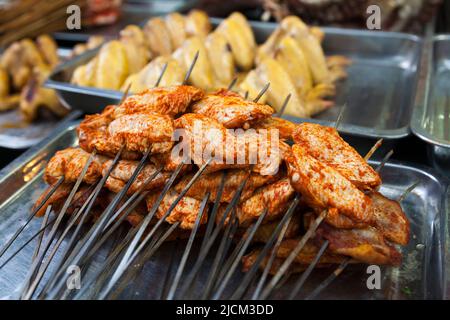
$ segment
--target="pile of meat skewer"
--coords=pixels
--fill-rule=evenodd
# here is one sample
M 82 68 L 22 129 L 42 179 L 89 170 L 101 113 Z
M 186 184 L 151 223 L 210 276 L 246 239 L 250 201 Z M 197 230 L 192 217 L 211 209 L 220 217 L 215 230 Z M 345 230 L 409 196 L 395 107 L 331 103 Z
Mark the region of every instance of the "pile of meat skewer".
M 260 245 L 267 242 L 278 223 L 284 216 L 295 196 L 300 199 L 269 271 L 274 273 L 318 217 L 324 218 L 298 255 L 290 268 L 295 272 L 304 271 L 312 261 L 326 240 L 328 247 L 316 266 L 323 267 L 338 264 L 349 258 L 351 262 L 395 266 L 401 264 L 401 254 L 395 245 L 406 245 L 409 240 L 409 222 L 399 203 L 383 196 L 378 190 L 382 182 L 378 173 L 350 146 L 340 137 L 336 129 L 311 123 L 295 124 L 274 115 L 274 110 L 268 105 L 250 101 L 225 88 L 209 94 L 193 86 L 182 85 L 177 86 L 153 88 L 127 98 L 119 105 L 106 107 L 102 113 L 86 116 L 78 128 L 79 147 L 73 147 L 58 151 L 48 163 L 45 173 L 45 181 L 52 186 L 64 179 L 57 189 L 40 209 L 37 215 L 42 215 L 50 204 L 56 212 L 61 207 L 91 157 L 83 182 L 66 213 L 69 215 L 84 204 L 96 182 L 108 175 L 100 196 L 96 200 L 90 218 L 95 221 L 114 196 L 121 191 L 130 179 L 143 156 L 149 157 L 126 193 L 129 198 L 139 190 L 145 190 L 145 201 L 137 206 L 125 219 L 134 228 L 138 228 L 155 203 L 175 171 L 180 172 L 171 187 L 157 207 L 155 223 L 164 217 L 167 224 L 177 224 L 178 229 L 170 239 L 183 237 L 194 227 L 203 201 L 207 200 L 207 207 L 201 219 L 200 237 L 209 219 L 238 225 L 235 238 L 246 237 L 246 230 L 259 219 L 263 219 L 253 238 L 253 250 L 242 258 L 244 272 L 252 267 L 261 251 Z M 262 157 L 250 162 L 252 148 L 268 147 L 270 160 Z M 232 201 L 241 184 L 243 188 L 232 214 L 227 216 L 226 208 Z M 219 204 L 216 217 L 208 215 L 215 203 Z M 203 168 L 200 176 L 186 190 L 199 168 Z M 181 199 L 167 216 L 168 209 L 181 194 Z M 177 129 L 183 131 L 183 139 L 176 142 Z M 173 151 L 182 144 L 186 147 L 181 154 Z M 48 191 L 41 195 L 37 205 L 46 197 Z M 268 264 L 266 259 L 261 262 L 261 268 Z M 114 159 L 118 154 L 121 158 L 115 163 Z

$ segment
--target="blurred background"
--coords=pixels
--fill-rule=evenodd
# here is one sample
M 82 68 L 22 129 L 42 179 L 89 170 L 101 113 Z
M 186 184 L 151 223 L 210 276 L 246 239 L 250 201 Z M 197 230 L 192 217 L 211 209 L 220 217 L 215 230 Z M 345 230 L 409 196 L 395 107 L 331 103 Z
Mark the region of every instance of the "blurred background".
M 234 11 L 242 11 L 250 20 L 269 21 L 279 21 L 284 17 L 292 14 L 300 16 L 308 24 L 327 26 L 334 26 L 354 28 L 365 28 L 367 16 L 366 10 L 369 5 L 378 5 L 382 13 L 382 31 L 399 31 L 420 34 L 424 32 L 424 27 L 429 23 L 433 23 L 438 32 L 450 32 L 450 0 L 244 0 L 200 0 L 196 1 L 188 0 L 58 0 L 51 1 L 34 0 L 0 0 L 0 47 L 26 36 L 31 37 L 39 34 L 66 30 L 67 7 L 72 4 L 79 5 L 82 10 L 82 31 L 90 33 L 115 34 L 124 26 L 131 22 L 136 23 L 146 18 L 150 15 L 158 15 L 173 11 L 186 11 L 193 8 L 199 8 L 205 10 L 210 16 L 225 17 Z

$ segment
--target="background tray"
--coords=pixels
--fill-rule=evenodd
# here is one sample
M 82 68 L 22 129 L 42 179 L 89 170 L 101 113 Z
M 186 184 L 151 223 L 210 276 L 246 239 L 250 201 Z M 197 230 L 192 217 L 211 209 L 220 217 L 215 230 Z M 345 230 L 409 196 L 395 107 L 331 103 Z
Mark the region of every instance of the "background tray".
M 336 106 L 312 119 L 289 118 L 297 122 L 306 121 L 318 122 L 322 124 L 329 124 L 335 121 L 342 105 L 347 104 L 340 127 L 341 132 L 362 137 L 396 139 L 406 137 L 410 133 L 409 126 L 414 98 L 418 77 L 417 72 L 420 59 L 422 42 L 419 37 L 397 33 L 374 32 L 354 30 L 346 30 L 334 28 L 323 28 L 326 34 L 323 46 L 327 55 L 338 54 L 348 56 L 353 60 L 353 64 L 348 68 L 349 77 L 338 86 L 336 101 Z M 75 109 L 80 109 L 88 113 L 94 113 L 99 111 L 109 104 L 115 103 L 121 98 L 121 93 L 115 91 L 75 86 L 68 82 L 73 71 L 76 67 L 86 62 L 96 54 L 94 50 L 63 65 L 55 71 L 47 82 L 47 86 L 58 90 L 61 98 L 68 105 Z M 263 42 L 278 25 L 272 23 L 251 22 L 258 43 Z M 222 19 L 211 18 L 213 25 L 218 25 Z
M 62 119 L 44 120 L 37 120 L 29 124 L 23 124 L 22 118 L 18 109 L 0 112 L 0 148 L 19 149 L 24 149 L 36 144 L 49 134 L 58 124 Z M 71 50 L 63 48 L 58 49 L 58 54 L 61 59 L 68 59 Z M 71 118 L 73 121 L 74 117 Z
M 450 58 L 449 54 L 450 50 L 450 35 L 439 35 L 429 39 L 424 47 L 424 61 L 420 77 L 420 86 L 425 89 L 419 90 L 411 123 L 411 128 L 414 134 L 429 144 L 429 156 L 433 165 L 448 176 L 450 176 Z
M 412 237 L 409 245 L 401 249 L 405 260 L 400 268 L 382 268 L 382 290 L 368 290 L 366 286 L 367 273 L 364 266 L 351 266 L 318 297 L 322 299 L 443 299 L 447 290 L 445 273 L 448 269 L 448 217 L 447 180 L 434 172 L 424 168 L 419 168 L 397 163 L 388 163 L 381 172 L 384 183 L 380 192 L 391 198 L 398 198 L 406 188 L 419 180 L 420 185 L 401 203 L 411 222 Z M 52 134 L 47 139 L 31 149 L 0 172 L 0 243 L 4 243 L 27 217 L 31 206 L 44 189 L 42 174 L 46 162 L 56 150 L 77 144 L 74 124 Z M 167 271 L 167 263 L 174 250 L 173 243 L 167 243 L 151 261 L 146 264 L 142 274 L 130 286 L 129 290 L 123 293 L 122 298 L 150 299 L 159 297 L 162 279 Z M 17 256 L 0 273 L 0 297 L 8 298 L 21 283 L 29 266 L 34 247 L 30 245 Z M 40 227 L 41 219 L 35 219 L 13 246 L 11 253 L 28 239 Z M 304 292 L 308 293 L 332 270 L 316 270 L 305 285 Z M 239 271 L 234 276 L 232 283 L 237 286 L 242 275 Z M 289 283 L 281 292 L 290 292 Z M 182 241 L 180 251 L 184 247 Z M 200 283 L 205 279 L 199 279 Z

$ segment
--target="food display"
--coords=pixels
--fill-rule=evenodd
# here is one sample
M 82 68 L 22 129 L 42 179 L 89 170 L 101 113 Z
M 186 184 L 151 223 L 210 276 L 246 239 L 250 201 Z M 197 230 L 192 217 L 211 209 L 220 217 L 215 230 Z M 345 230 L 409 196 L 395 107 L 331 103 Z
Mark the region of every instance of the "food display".
M 258 259 L 263 245 L 268 242 L 274 226 L 279 225 L 295 199 L 299 198 L 287 231 L 268 267 L 274 275 L 285 257 L 305 238 L 304 250 L 298 252 L 290 268 L 291 272 L 300 272 L 306 269 L 326 241 L 328 246 L 315 267 L 329 267 L 343 262 L 398 266 L 403 257 L 397 246 L 406 246 L 410 238 L 409 222 L 398 201 L 386 197 L 378 191 L 382 183 L 380 176 L 353 148 L 342 139 L 336 129 L 310 123 L 297 124 L 275 117 L 273 108 L 263 103 L 250 101 L 235 92 L 224 89 L 210 93 L 194 86 L 180 85 L 175 86 L 151 88 L 125 98 L 121 104 L 108 106 L 101 114 L 87 115 L 77 128 L 79 145 L 58 151 L 50 160 L 45 170 L 44 179 L 50 186 L 35 203 L 34 212 L 40 217 L 49 209 L 72 216 L 91 202 L 91 210 L 84 223 L 96 223 L 113 201 L 119 200 L 124 203 L 138 195 L 143 195 L 133 206 L 132 212 L 113 214 L 112 223 L 121 219 L 127 221 L 132 228 L 150 231 L 158 222 L 175 226 L 170 239 L 186 237 L 186 232 L 199 228 L 198 236 L 202 237 L 206 225 L 226 229 L 229 224 L 237 226 L 236 241 L 240 240 L 239 234 L 257 223 L 253 250 L 242 257 L 243 271 L 249 271 Z M 269 264 L 267 258 L 258 262 L 263 269 Z M 177 132 L 183 136 L 182 142 L 173 141 Z M 90 198 L 97 187 L 102 187 L 94 199 Z M 308 237 L 304 232 L 312 228 L 316 231 Z M 65 199 L 75 191 L 71 203 Z
M 139 3 L 139 10 L 127 11 L 136 4 L 126 2 L 121 22 L 103 29 L 78 30 L 54 35 L 64 45 L 82 33 L 85 43 L 71 43 L 70 48 L 59 48 L 50 35 L 21 39 L 4 48 L 0 56 L 0 111 L 5 111 L 0 128 L 16 108 L 33 136 L 36 125 L 47 126 L 47 111 L 59 118 L 74 110 L 53 129 L 48 125 L 44 141 L 37 143 L 0 173 L 0 299 L 46 300 L 123 299 L 201 300 L 336 299 L 445 299 L 448 241 L 448 172 L 437 172 L 422 161 L 428 145 L 417 141 L 412 134 L 437 143 L 426 151 L 447 155 L 449 114 L 446 96 L 449 38 L 441 35 L 429 41 L 407 34 L 318 27 L 312 13 L 326 21 L 333 7 L 337 15 L 343 7 L 345 16 L 355 16 L 350 4 L 337 1 L 258 1 L 217 3 L 217 10 L 238 5 L 243 11 L 228 12 L 221 20 L 200 10 L 207 1 L 186 5 L 180 12 L 144 13 L 150 6 Z M 275 17 L 276 23 L 250 21 L 263 11 L 245 12 L 256 5 Z M 416 7 L 378 1 L 391 8 L 418 8 L 428 1 L 417 1 Z M 14 129 L 0 136 L 0 146 L 5 139 L 23 134 Z M 169 3 L 155 1 L 150 5 L 166 7 Z M 61 51 L 69 59 L 61 63 Z M 353 1 L 360 6 L 368 1 Z M 12 138 L 9 145 L 19 144 Z

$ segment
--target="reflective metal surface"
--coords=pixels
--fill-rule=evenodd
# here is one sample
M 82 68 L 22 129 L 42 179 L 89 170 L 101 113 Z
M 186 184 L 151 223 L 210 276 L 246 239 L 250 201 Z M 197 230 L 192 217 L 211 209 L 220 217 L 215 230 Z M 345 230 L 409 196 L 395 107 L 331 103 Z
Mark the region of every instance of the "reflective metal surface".
M 424 47 L 424 61 L 422 69 L 421 67 L 420 84 L 421 90 L 419 90 L 416 99 L 416 104 L 411 123 L 411 128 L 414 134 L 425 141 L 429 143 L 429 158 L 432 165 L 440 171 L 450 177 L 450 54 L 450 36 L 446 35 L 438 35 L 428 40 Z
M 336 106 L 316 116 L 312 121 L 324 124 L 330 124 L 335 121 L 342 105 L 347 104 L 340 126 L 340 132 L 364 137 L 394 139 L 406 137 L 410 133 L 409 126 L 418 77 L 417 73 L 420 57 L 422 43 L 419 37 L 397 33 L 375 32 L 329 28 L 324 28 L 326 36 L 323 45 L 327 55 L 344 55 L 351 58 L 353 63 L 348 69 L 348 78 L 338 85 L 336 101 Z M 71 74 L 76 67 L 86 62 L 95 55 L 95 51 L 86 54 L 61 66 L 50 78 L 46 85 L 57 90 L 65 103 L 75 109 L 80 109 L 89 113 L 99 112 L 107 105 L 118 101 L 121 96 L 120 92 L 71 85 L 69 82 Z M 277 26 L 273 23 L 251 22 L 258 43 L 262 43 Z M 213 25 L 218 25 L 222 19 L 211 18 Z M 305 121 L 305 119 L 289 117 L 295 121 Z
M 350 267 L 317 298 L 324 299 L 442 299 L 449 288 L 446 284 L 449 267 L 448 207 L 447 180 L 438 174 L 425 168 L 419 168 L 397 163 L 388 163 L 381 172 L 384 184 L 380 191 L 389 198 L 397 199 L 412 184 L 419 181 L 418 187 L 411 192 L 401 204 L 411 221 L 411 240 L 407 247 L 402 248 L 404 259 L 400 268 L 382 268 L 381 290 L 368 290 L 366 283 L 367 279 L 366 266 L 360 265 Z M 46 162 L 56 150 L 76 144 L 75 123 L 53 134 L 47 139 L 29 150 L 0 173 L 0 243 L 5 243 L 8 239 L 26 218 L 33 203 L 43 191 L 45 186 L 41 176 Z M 146 264 L 143 271 L 121 297 L 132 299 L 150 299 L 159 298 L 163 279 L 167 271 L 167 265 L 175 249 L 174 243 L 170 242 L 165 244 L 154 258 Z M 35 242 L 32 242 L 0 272 L 0 298 L 11 298 L 23 280 L 30 265 Z M 298 299 L 308 293 L 333 270 L 315 270 Z M 34 219 L 31 225 L 13 246 L 11 253 L 40 228 L 41 219 Z M 286 296 L 292 283 L 288 283 L 274 298 L 282 298 Z M 233 276 L 232 286 L 238 286 L 242 276 L 239 272 Z M 175 261 L 180 258 L 185 243 L 181 242 L 175 255 Z M 198 280 L 200 284 L 206 281 L 207 272 L 203 272 Z M 194 261 L 188 261 L 187 268 Z M 8 255 L 0 259 L 1 263 Z M 200 285 L 196 290 L 202 290 Z

